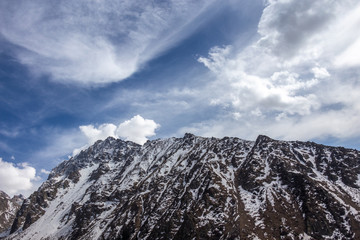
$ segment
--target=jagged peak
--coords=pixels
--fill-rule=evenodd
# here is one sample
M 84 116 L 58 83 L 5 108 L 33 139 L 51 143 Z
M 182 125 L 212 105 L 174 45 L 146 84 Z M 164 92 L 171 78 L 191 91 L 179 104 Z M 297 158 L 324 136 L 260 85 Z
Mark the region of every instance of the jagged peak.
M 193 138 L 196 137 L 194 134 L 190 133 L 185 133 L 183 138 L 185 139 L 189 138 Z
M 6 198 L 10 199 L 9 195 L 3 191 L 1 189 L 0 192 L 0 197 Z
M 106 144 L 110 144 L 115 141 L 125 142 L 124 140 L 117 138 L 115 138 L 111 136 L 107 137 L 106 139 L 102 140 L 97 140 L 93 145 L 93 146 Z
M 185 133 L 184 137 L 182 138 L 184 143 L 187 145 L 191 145 L 195 143 L 201 139 L 202 139 L 204 138 L 195 135 L 191 133 Z
M 255 143 L 256 144 L 258 144 L 264 142 L 274 141 L 275 140 L 265 135 L 259 135 L 256 140 Z

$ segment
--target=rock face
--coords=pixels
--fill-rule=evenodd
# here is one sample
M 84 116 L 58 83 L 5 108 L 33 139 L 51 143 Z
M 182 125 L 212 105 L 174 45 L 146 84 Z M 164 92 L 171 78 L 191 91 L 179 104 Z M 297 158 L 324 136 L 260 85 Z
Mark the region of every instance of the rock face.
M 9 197 L 5 192 L 1 191 L 0 192 L 0 238 L 5 236 L 9 234 L 10 230 L 10 228 L 15 218 L 15 215 L 17 211 L 20 207 L 24 199 L 21 195 L 16 195 L 12 198 Z
M 309 142 L 292 142 L 278 141 L 260 135 L 255 142 L 226 137 L 222 139 L 198 137 L 187 133 L 183 138 L 177 138 L 149 141 L 142 146 L 133 143 L 111 138 L 97 142 L 91 147 L 53 169 L 47 181 L 24 202 L 15 219 L 8 239 L 186 239 L 360 239 L 360 153 L 355 150 L 324 146 Z

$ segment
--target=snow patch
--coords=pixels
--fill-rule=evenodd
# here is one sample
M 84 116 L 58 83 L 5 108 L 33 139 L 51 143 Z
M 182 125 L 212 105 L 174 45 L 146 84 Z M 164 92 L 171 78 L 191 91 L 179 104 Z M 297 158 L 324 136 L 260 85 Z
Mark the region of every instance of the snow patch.
M 73 203 L 80 201 L 85 194 L 86 190 L 90 187 L 92 183 L 88 181 L 89 176 L 92 171 L 98 167 L 98 165 L 93 165 L 93 166 L 80 170 L 81 177 L 77 183 L 70 183 L 69 187 L 65 189 L 59 188 L 57 196 L 53 201 L 49 202 L 49 206 L 45 209 L 45 214 L 28 228 L 24 232 L 20 233 L 21 239 L 40 239 L 44 238 L 57 239 L 63 235 L 67 235 L 72 229 L 71 225 L 72 221 L 70 221 L 67 223 L 63 224 L 62 220 L 66 214 L 70 212 L 71 207 Z
M 264 207 L 264 203 L 257 198 L 256 195 L 252 194 L 251 192 L 247 191 L 240 186 L 239 189 L 240 195 L 243 202 L 245 206 L 245 210 L 249 213 L 250 216 L 255 219 L 255 226 L 257 227 L 261 227 L 261 228 L 265 227 L 263 220 L 260 215 L 260 209 Z

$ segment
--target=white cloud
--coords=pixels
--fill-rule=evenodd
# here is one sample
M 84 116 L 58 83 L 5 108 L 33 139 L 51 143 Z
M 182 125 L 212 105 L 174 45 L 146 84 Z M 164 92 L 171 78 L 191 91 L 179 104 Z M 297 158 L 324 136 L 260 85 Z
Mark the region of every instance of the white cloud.
M 215 78 L 203 90 L 202 96 L 207 96 L 211 106 L 223 106 L 223 110 L 213 119 L 200 122 L 190 125 L 182 130 L 191 130 L 198 134 L 219 136 L 230 135 L 242 136 L 246 138 L 254 138 L 258 134 L 268 134 L 273 137 L 288 139 L 298 139 L 305 140 L 332 137 L 340 139 L 359 137 L 360 132 L 355 130 L 359 128 L 360 117 L 358 113 L 360 108 L 359 99 L 360 88 L 359 84 L 360 74 L 353 67 L 360 66 L 360 31 L 358 27 L 360 23 L 360 4 L 353 0 L 339 2 L 324 0 L 317 1 L 269 0 L 263 12 L 258 27 L 258 38 L 248 46 L 237 49 L 236 40 L 233 46 L 215 47 L 210 50 L 208 57 L 200 57 L 199 61 L 207 67 Z M 241 118 L 233 117 L 241 114 Z
M 343 67 L 355 67 L 360 65 L 360 55 L 357 53 L 360 53 L 360 38 L 359 38 L 343 52 L 338 56 L 336 57 L 335 62 L 334 62 L 336 66 Z
M 308 48 L 304 49 L 304 45 L 311 45 L 317 38 L 318 34 L 325 30 L 327 26 L 334 16 L 333 10 L 335 6 L 328 0 L 313 1 L 309 0 L 297 1 L 292 0 L 286 1 L 268 1 L 268 5 L 264 10 L 259 24 L 258 31 L 261 37 L 258 44 L 271 54 L 281 58 L 282 59 L 288 59 L 299 55 L 297 54 L 313 56 L 317 54 L 317 49 Z
M 298 118 L 290 117 L 281 114 L 274 119 L 262 118 L 254 115 L 243 117 L 240 119 L 234 119 L 227 115 L 219 116 L 216 118 L 192 124 L 179 130 L 177 135 L 181 136 L 186 132 L 191 132 L 198 135 L 212 137 L 235 136 L 250 140 L 255 140 L 258 135 L 264 134 L 276 139 L 293 140 L 300 140 L 305 141 L 313 139 L 324 139 L 331 137 L 342 140 L 347 139 L 351 139 L 360 135 L 360 111 L 355 112 L 350 109 L 346 109 L 337 111 L 333 110 L 325 112 L 320 112 Z
M 283 111 L 290 114 L 298 114 L 302 115 L 309 114 L 311 110 L 318 108 L 318 103 L 315 95 L 303 92 L 315 85 L 319 82 L 313 79 L 302 80 L 298 74 L 287 71 L 272 72 L 269 77 L 263 77 L 247 73 L 244 67 L 247 64 L 243 60 L 241 54 L 235 57 L 229 56 L 232 48 L 228 46 L 223 48 L 216 47 L 210 50 L 209 58 L 202 57 L 198 60 L 211 70 L 216 75 L 218 80 L 214 82 L 207 90 L 213 94 L 209 102 L 213 105 L 218 105 L 229 106 L 238 112 L 251 111 L 255 108 L 262 112 L 277 111 Z
M 300 119 L 289 118 L 279 122 L 271 124 L 268 128 L 267 133 L 271 136 L 283 139 L 292 140 L 296 140 L 323 139 L 330 136 L 341 139 L 356 137 L 360 135 L 360 130 L 358 130 L 360 126 L 360 115 L 350 109 L 345 109 L 337 111 L 333 110 L 323 112 L 317 112 L 309 116 L 304 117 Z
M 49 144 L 40 150 L 33 153 L 29 158 L 31 161 L 35 161 L 41 164 L 47 163 L 50 167 L 62 162 L 71 152 L 73 157 L 91 145 L 98 140 L 103 140 L 110 136 L 116 138 L 122 138 L 142 144 L 146 141 L 148 137 L 155 135 L 155 130 L 160 126 L 152 120 L 143 118 L 138 115 L 124 122 L 117 126 L 111 123 L 102 124 L 97 127 L 93 125 L 88 125 L 80 126 L 78 130 L 73 129 L 64 131 L 59 129 L 44 129 L 44 137 Z M 45 173 L 44 171 L 40 170 L 41 172 Z
M 356 53 L 360 51 L 359 44 L 360 4 L 355 0 L 351 0 L 339 2 L 326 0 L 313 1 L 310 0 L 298 1 L 291 0 L 287 1 L 270 1 L 264 11 L 260 21 L 258 30 L 260 38 L 256 46 L 262 48 L 262 51 L 276 58 L 278 66 L 298 66 L 306 63 L 313 64 L 320 61 L 326 64 L 337 65 L 341 67 L 355 66 L 360 64 L 360 59 Z
M 81 126 L 79 127 L 83 134 L 88 138 L 89 144 L 93 144 L 95 141 L 99 140 L 103 140 L 110 136 L 112 137 L 116 137 L 116 132 L 115 134 L 117 127 L 113 124 L 106 123 L 108 124 L 103 124 L 96 128 L 92 125 Z
M 351 67 L 355 67 L 360 65 L 360 60 L 359 56 L 360 48 L 360 37 L 359 33 L 360 17 L 360 4 L 356 1 L 349 1 L 347 6 L 348 8 L 338 12 L 339 17 L 338 20 L 330 30 L 326 37 L 330 38 L 327 50 L 335 53 L 335 57 L 331 59 L 333 64 L 337 67 L 342 68 Z
M 0 157 L 0 189 L 10 195 L 16 194 L 23 193 L 30 190 L 34 188 L 34 181 L 39 180 L 37 176 L 36 177 L 36 172 L 35 168 L 31 167 L 26 163 L 22 163 L 15 165 L 12 163 L 4 161 Z
M 233 114 L 233 118 L 236 120 L 238 120 L 242 117 L 240 113 L 238 112 L 234 112 Z
M 50 174 L 50 171 L 44 170 L 46 169 L 41 169 L 40 172 L 47 175 Z
M 119 81 L 128 77 L 138 70 L 145 63 L 168 48 L 195 29 L 201 21 L 194 21 L 194 19 L 204 12 L 214 1 L 193 1 L 189 0 L 151 1 L 130 0 L 122 1 L 94 1 L 90 2 L 83 0 L 76 1 L 44 2 L 39 0 L 27 1 L 18 1 L 16 5 L 11 1 L 0 1 L 0 33 L 8 41 L 21 47 L 16 49 L 18 59 L 37 74 L 47 74 L 57 81 L 91 85 Z
M 125 140 L 133 141 L 140 144 L 144 144 L 147 140 L 147 137 L 150 137 L 155 135 L 155 130 L 161 126 L 154 121 L 149 119 L 145 119 L 139 115 L 137 115 L 132 118 L 120 124 L 117 129 L 116 132 L 118 136 L 127 139 Z
M 116 130 L 117 128 L 114 124 L 108 123 L 104 123 L 106 124 L 102 124 L 97 128 L 92 125 L 87 125 L 81 126 L 79 127 L 81 131 L 86 137 L 88 141 L 88 143 L 79 148 L 75 148 L 72 153 L 72 156 L 74 156 L 81 152 L 81 151 L 86 149 L 86 148 L 94 143 L 98 140 L 104 140 L 108 137 L 112 137 L 117 138 L 116 134 Z
M 328 72 L 326 68 L 316 67 L 315 67 L 311 69 L 314 75 L 314 77 L 319 79 L 326 78 L 331 76 L 329 72 Z
M 93 143 L 98 140 L 103 140 L 110 136 L 116 138 L 120 138 L 140 144 L 144 144 L 148 139 L 147 137 L 155 136 L 155 130 L 161 126 L 151 119 L 145 119 L 139 115 L 137 115 L 132 118 L 121 123 L 116 127 L 114 124 L 108 123 L 101 125 L 97 128 L 92 125 L 80 126 L 82 133 L 86 136 L 88 140 L 88 144 L 83 147 L 79 149 L 74 149 L 73 155 L 75 155 L 85 148 Z

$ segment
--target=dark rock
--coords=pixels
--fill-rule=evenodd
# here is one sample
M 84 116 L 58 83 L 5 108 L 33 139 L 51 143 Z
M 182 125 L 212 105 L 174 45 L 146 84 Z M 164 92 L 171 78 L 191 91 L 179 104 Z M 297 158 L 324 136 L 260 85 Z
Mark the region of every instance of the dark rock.
M 24 199 L 25 198 L 21 195 L 16 195 L 11 198 L 10 196 L 9 196 L 4 192 L 0 190 L 0 237 L 8 234 L 4 232 L 11 232 L 9 231 L 14 220 L 17 211 L 20 207 Z

